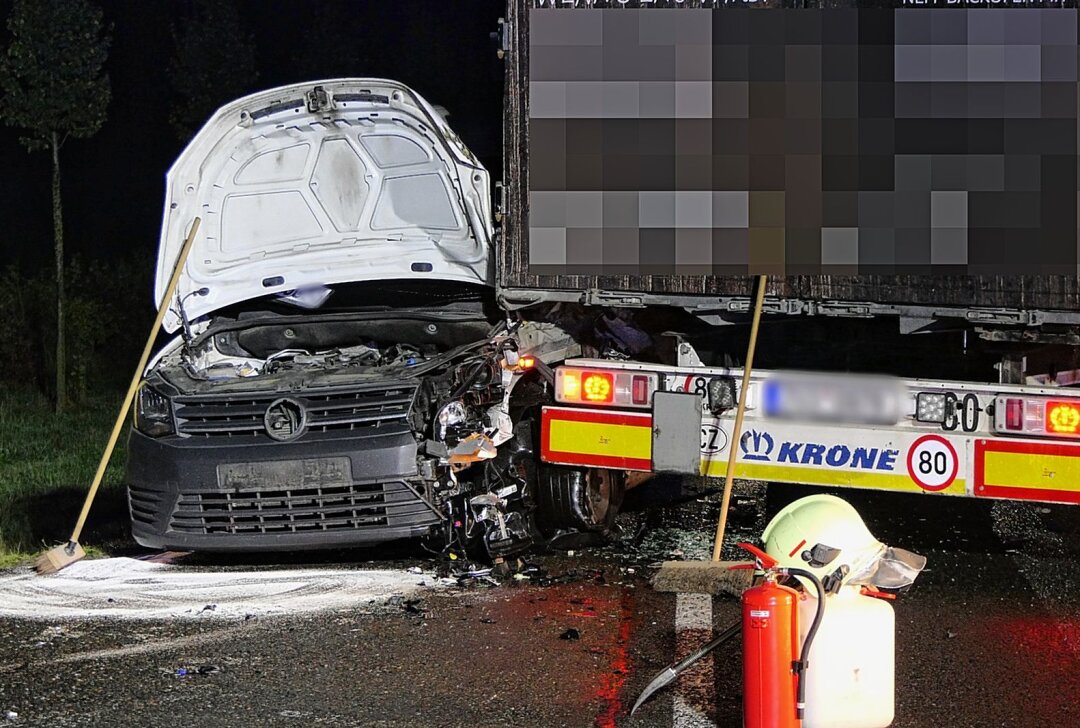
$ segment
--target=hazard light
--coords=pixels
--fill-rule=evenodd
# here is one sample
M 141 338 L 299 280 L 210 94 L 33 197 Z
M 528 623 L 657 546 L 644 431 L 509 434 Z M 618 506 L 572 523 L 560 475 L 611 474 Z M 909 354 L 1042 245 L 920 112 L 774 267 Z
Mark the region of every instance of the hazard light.
M 1049 401 L 1046 406 L 1046 428 L 1048 432 L 1059 434 L 1076 434 L 1080 425 L 1080 408 L 1075 404 L 1067 402 Z
M 614 377 L 612 374 L 601 372 L 592 372 L 584 375 L 581 388 L 585 400 L 591 402 L 608 403 L 612 402 L 614 398 L 613 385 Z
M 995 400 L 994 430 L 1000 433 L 1033 436 L 1075 438 L 1080 439 L 1080 398 L 1019 397 L 1015 396 L 999 395 Z
M 555 369 L 556 400 L 563 403 L 646 408 L 651 405 L 652 395 L 658 388 L 658 378 L 656 374 L 626 371 L 568 367 L 559 367 Z

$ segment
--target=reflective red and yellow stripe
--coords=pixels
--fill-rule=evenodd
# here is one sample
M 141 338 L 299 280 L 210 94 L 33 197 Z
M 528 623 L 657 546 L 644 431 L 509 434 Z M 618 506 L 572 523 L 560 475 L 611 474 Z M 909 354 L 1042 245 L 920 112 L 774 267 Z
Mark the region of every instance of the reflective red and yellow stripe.
M 1080 446 L 1046 443 L 1016 442 L 1005 440 L 980 440 L 975 440 L 974 467 L 974 493 L 978 496 L 1071 503 L 1080 503 Z
M 541 454 L 544 461 L 555 463 L 646 471 L 651 471 L 652 418 L 650 413 L 615 412 L 588 409 L 545 407 L 542 414 L 541 441 Z

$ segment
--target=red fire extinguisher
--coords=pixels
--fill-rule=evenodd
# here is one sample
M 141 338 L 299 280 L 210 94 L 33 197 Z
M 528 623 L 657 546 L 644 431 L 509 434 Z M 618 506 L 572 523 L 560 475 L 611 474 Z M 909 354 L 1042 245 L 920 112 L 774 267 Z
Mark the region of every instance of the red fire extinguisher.
M 805 686 L 801 682 L 806 665 L 809 648 L 821 619 L 825 601 L 820 582 L 812 573 L 799 569 L 787 568 L 777 569 L 777 561 L 753 545 L 741 542 L 740 546 L 754 555 L 757 569 L 765 571 L 763 583 L 744 591 L 742 598 L 744 728 L 800 728 L 803 711 Z M 777 583 L 778 576 L 787 575 L 810 576 L 819 592 L 818 610 L 801 650 L 799 643 L 798 606 L 799 593 L 795 590 Z
M 745 591 L 742 596 L 744 717 L 744 728 L 798 728 L 800 721 L 796 714 L 797 676 L 793 668 L 799 657 L 798 594 L 794 589 L 778 584 L 774 568 L 778 562 L 750 544 L 739 544 L 754 554 L 766 576 L 762 583 Z

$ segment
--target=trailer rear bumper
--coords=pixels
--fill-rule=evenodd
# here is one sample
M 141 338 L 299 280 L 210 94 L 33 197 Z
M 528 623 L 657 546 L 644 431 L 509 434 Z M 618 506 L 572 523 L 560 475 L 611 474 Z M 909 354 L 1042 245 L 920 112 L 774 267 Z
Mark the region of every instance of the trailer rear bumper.
M 747 414 L 738 444 L 730 441 L 735 412 L 728 410 L 714 416 L 701 396 L 697 408 L 685 416 L 691 426 L 682 428 L 681 442 L 692 439 L 695 428 L 701 431 L 696 460 L 668 457 L 674 442 L 657 434 L 672 427 L 670 418 L 658 417 L 657 397 L 707 391 L 707 382 L 716 377 L 735 378 L 737 371 L 722 369 L 676 367 L 625 361 L 573 360 L 567 365 L 578 370 L 649 372 L 658 376 L 661 383 L 650 409 L 627 409 L 568 404 L 543 408 L 541 458 L 548 463 L 645 472 L 670 472 L 723 478 L 732 451 L 736 458 L 735 477 L 759 481 L 1057 503 L 1080 504 L 1080 441 L 1047 436 L 1041 439 L 995 431 L 995 401 L 1003 397 L 1038 399 L 1057 393 L 1034 387 L 931 380 L 896 380 L 901 393 L 893 414 L 875 424 L 770 416 L 765 412 L 764 383 L 770 372 L 754 372 Z M 955 417 L 940 423 L 916 420 L 919 395 L 947 393 L 958 408 Z

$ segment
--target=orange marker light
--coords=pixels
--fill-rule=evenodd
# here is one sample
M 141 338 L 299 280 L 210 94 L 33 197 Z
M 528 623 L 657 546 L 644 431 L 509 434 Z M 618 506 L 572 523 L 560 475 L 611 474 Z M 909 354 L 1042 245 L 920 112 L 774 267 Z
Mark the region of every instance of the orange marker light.
M 1069 434 L 1076 434 L 1080 428 L 1080 407 L 1073 403 L 1049 401 L 1046 406 L 1046 416 L 1045 425 L 1047 432 Z
M 583 384 L 584 399 L 595 402 L 610 402 L 613 398 L 613 375 L 602 373 L 591 373 L 585 377 Z M 564 393 L 566 391 L 564 383 Z
M 572 370 L 563 370 L 562 375 L 562 394 L 564 399 L 569 401 L 580 400 L 581 394 L 581 382 L 579 373 Z
M 535 357 L 531 356 L 522 356 L 517 359 L 516 364 L 511 365 L 507 363 L 507 358 L 500 359 L 500 365 L 505 369 L 510 371 L 519 373 L 527 371 L 534 368 L 536 363 Z

